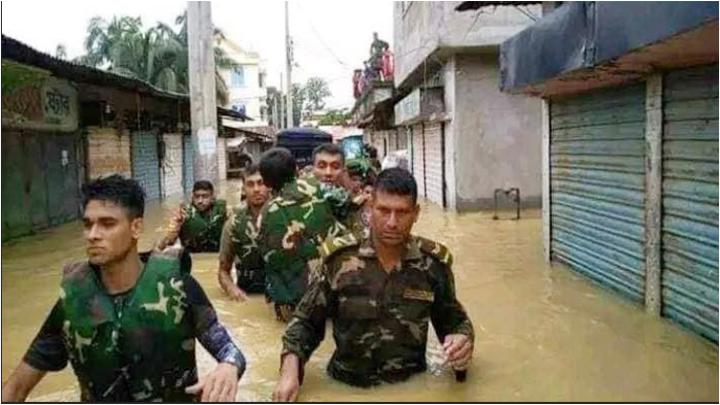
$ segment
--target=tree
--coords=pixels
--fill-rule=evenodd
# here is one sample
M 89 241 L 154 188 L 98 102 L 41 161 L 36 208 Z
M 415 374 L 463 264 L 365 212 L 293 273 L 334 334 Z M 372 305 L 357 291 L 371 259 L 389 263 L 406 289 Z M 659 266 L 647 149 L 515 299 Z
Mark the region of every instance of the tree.
M 331 94 L 327 81 L 320 77 L 310 77 L 305 84 L 305 90 L 308 103 L 307 109 L 310 114 L 315 111 L 322 110 L 325 106 L 324 99 L 332 95 Z
M 350 121 L 352 117 L 350 112 L 345 109 L 341 109 L 339 110 L 335 109 L 327 112 L 322 118 L 319 122 L 319 125 L 334 125 L 345 126 Z
M 296 83 L 292 83 L 292 92 L 293 114 L 293 126 L 299 126 L 301 122 L 303 109 L 305 106 L 305 102 L 307 97 L 306 88 Z
M 67 54 L 65 45 L 62 44 L 58 44 L 56 48 L 55 57 L 59 59 L 65 59 L 67 58 Z
M 144 29 L 140 17 L 113 17 L 111 22 L 96 16 L 89 21 L 85 43 L 86 54 L 75 60 L 80 63 L 95 67 L 103 68 L 122 75 L 143 80 L 163 90 L 187 94 L 189 88 L 188 71 L 187 21 L 186 13 L 176 18 L 175 24 L 179 26 L 178 31 L 165 24 L 159 23 L 154 27 Z M 228 96 L 228 89 L 218 70 L 234 67 L 236 63 L 228 57 L 222 49 L 215 47 L 216 73 L 216 92 L 219 105 L 227 104 Z M 216 34 L 222 35 L 217 29 Z

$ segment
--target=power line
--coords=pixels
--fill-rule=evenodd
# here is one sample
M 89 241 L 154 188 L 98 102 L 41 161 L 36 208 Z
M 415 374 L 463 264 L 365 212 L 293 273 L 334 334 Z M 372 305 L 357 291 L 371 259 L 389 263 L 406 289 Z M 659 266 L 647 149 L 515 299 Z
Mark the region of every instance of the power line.
M 330 53 L 339 64 L 346 68 L 352 69 L 352 67 L 340 59 L 324 40 L 315 27 L 311 20 L 307 15 L 304 8 L 300 4 L 300 2 L 297 2 L 298 7 L 301 9 L 305 19 L 306 19 L 312 31 L 326 50 Z

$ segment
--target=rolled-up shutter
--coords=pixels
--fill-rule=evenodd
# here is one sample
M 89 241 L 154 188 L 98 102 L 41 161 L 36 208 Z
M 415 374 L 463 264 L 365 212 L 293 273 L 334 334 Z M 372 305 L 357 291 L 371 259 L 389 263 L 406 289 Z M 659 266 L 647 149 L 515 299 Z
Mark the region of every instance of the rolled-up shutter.
M 145 191 L 146 195 L 146 200 L 154 200 L 160 198 L 160 169 L 157 148 L 157 137 L 155 133 L 151 132 L 136 132 L 132 134 L 132 159 L 133 177 L 138 181 Z
M 715 341 L 718 341 L 718 79 L 718 64 L 706 67 L 671 72 L 665 77 L 664 92 L 663 164 L 662 203 L 662 314 Z
M 425 154 L 423 137 L 424 137 L 422 125 L 417 125 L 413 127 L 412 140 L 412 144 L 413 154 L 412 158 L 413 174 L 418 187 L 418 197 L 425 197 L 425 165 L 424 156 Z
M 551 252 L 553 259 L 566 263 L 575 270 L 637 302 L 643 302 L 645 283 L 644 236 L 644 200 L 645 190 L 644 159 L 645 85 L 641 84 L 610 89 L 551 101 Z
M 443 188 L 442 154 L 441 129 L 442 123 L 426 123 L 425 127 L 426 175 L 427 199 L 439 205 L 443 204 L 442 186 Z

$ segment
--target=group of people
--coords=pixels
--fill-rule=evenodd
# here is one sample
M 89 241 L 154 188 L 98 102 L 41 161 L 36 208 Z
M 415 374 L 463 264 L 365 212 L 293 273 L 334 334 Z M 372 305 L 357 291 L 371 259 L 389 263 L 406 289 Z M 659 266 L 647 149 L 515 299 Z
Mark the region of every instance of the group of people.
M 2 401 L 23 401 L 46 372 L 61 370 L 70 362 L 78 379 L 83 401 L 233 401 L 247 361 L 218 318 L 204 291 L 191 274 L 191 252 L 219 252 L 218 282 L 230 299 L 242 301 L 250 294 L 263 294 L 274 307 L 277 319 L 287 323 L 282 342 L 279 380 L 273 394 L 273 401 L 292 401 L 297 398 L 307 362 L 324 337 L 326 321 L 331 319 L 336 348 L 327 368 L 330 377 L 354 386 L 366 387 L 385 382 L 398 382 L 426 369 L 425 353 L 430 322 L 453 369 L 465 371 L 472 357 L 474 334 L 472 324 L 456 295 L 452 271 L 452 257 L 446 246 L 410 233 L 420 213 L 414 176 L 400 167 L 379 171 L 358 161 L 346 162 L 341 148 L 334 144 L 323 144 L 314 151 L 312 171 L 299 171 L 290 150 L 273 147 L 244 172 L 242 205 L 233 209 L 215 195 L 213 185 L 205 180 L 194 183 L 191 202 L 173 215 L 166 233 L 151 252 L 138 253 L 138 242 L 143 226 L 144 192 L 136 181 L 115 175 L 95 180 L 83 186 L 83 221 L 88 260 L 64 268 L 59 299 L 19 365 L 2 387 Z M 195 339 L 219 362 L 214 371 L 199 378 L 195 358 Z
M 360 96 L 373 80 L 388 81 L 392 79 L 394 72 L 394 60 L 393 55 L 389 48 L 389 44 L 385 41 L 379 38 L 376 32 L 373 35 L 373 41 L 370 47 L 370 55 L 369 59 L 363 62 L 364 68 L 354 70 L 353 81 L 353 94 L 357 100 Z

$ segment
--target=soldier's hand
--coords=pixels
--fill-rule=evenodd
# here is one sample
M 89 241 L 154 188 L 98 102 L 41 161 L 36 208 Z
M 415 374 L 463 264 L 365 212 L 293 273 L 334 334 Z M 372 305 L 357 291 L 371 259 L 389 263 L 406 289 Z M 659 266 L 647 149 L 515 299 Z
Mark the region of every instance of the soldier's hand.
M 242 302 L 247 300 L 247 294 L 240 288 L 236 286 L 233 286 L 228 293 L 230 299 L 234 301 L 238 301 Z
M 284 356 L 283 359 L 281 374 L 280 379 L 273 393 L 273 402 L 287 402 L 296 401 L 298 396 L 300 387 L 299 380 L 299 360 L 297 356 L 291 353 Z
M 473 341 L 467 335 L 461 334 L 450 334 L 445 337 L 443 344 L 444 351 L 454 370 L 463 370 L 467 369 L 473 354 Z
M 186 388 L 186 393 L 196 395 L 201 395 L 200 402 L 233 402 L 237 391 L 238 379 L 238 370 L 235 365 L 227 363 L 219 363 L 212 373 L 201 379 L 194 385 Z

